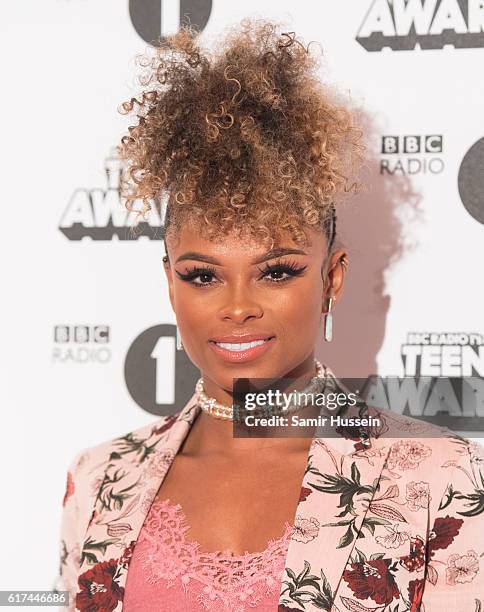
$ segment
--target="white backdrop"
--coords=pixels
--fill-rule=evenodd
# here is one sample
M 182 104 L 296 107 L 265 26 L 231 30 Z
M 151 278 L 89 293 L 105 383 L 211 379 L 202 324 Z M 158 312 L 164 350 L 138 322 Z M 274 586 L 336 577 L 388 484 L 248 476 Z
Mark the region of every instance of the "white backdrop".
M 117 198 L 117 163 L 111 153 L 127 123 L 116 107 L 136 91 L 134 56 L 146 49 L 149 31 L 166 33 L 177 27 L 181 12 L 192 9 L 209 16 L 202 35 L 207 42 L 223 28 L 246 16 L 281 19 L 307 41 L 320 41 L 325 55 L 324 78 L 364 108 L 370 141 L 366 191 L 340 212 L 342 235 L 351 257 L 347 288 L 335 318 L 334 343 L 320 347 L 320 357 L 340 376 L 395 375 L 411 373 L 410 352 L 423 354 L 420 372 L 446 375 L 445 363 L 455 365 L 458 373 L 467 374 L 474 355 L 474 374 L 484 375 L 484 301 L 479 261 L 484 261 L 484 82 L 480 75 L 484 56 L 484 4 L 476 0 L 458 1 L 317 0 L 246 0 L 240 3 L 217 0 L 26 0 L 1 2 L 2 107 L 3 227 L 0 243 L 3 265 L 1 369 L 2 433 L 0 447 L 2 500 L 1 589 L 52 589 L 58 563 L 58 532 L 67 465 L 78 451 L 155 420 L 154 411 L 181 402 L 193 392 L 186 378 L 197 374 L 174 350 L 174 316 L 168 300 L 161 261 L 163 250 L 156 218 L 138 240 L 126 240 L 125 216 Z M 457 338 L 438 336 L 443 333 L 465 334 Z

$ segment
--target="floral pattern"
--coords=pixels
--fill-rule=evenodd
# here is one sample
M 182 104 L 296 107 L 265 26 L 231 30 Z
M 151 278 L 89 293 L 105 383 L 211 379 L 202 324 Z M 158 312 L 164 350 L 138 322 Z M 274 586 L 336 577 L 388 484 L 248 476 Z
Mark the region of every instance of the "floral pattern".
M 471 582 L 476 577 L 479 570 L 479 560 L 477 554 L 474 550 L 469 550 L 466 554 L 462 555 L 456 554 L 452 555 L 448 558 L 446 572 L 446 580 L 448 584 L 453 585 L 457 583 Z
M 297 515 L 295 521 L 292 538 L 293 539 L 300 542 L 307 543 L 314 539 L 318 536 L 320 524 L 317 518 L 311 517 L 308 519 L 298 516 Z
M 387 466 L 389 470 L 407 470 L 417 468 L 424 459 L 430 456 L 432 451 L 429 447 L 417 440 L 400 440 L 392 445 L 388 459 Z
M 395 573 L 396 569 L 392 559 L 371 559 L 361 562 L 350 563 L 350 568 L 343 572 L 343 578 L 348 584 L 355 596 L 360 599 L 365 599 L 369 598 L 378 604 L 388 605 L 400 596 L 395 577 Z
M 314 438 L 310 447 L 280 587 L 279 612 L 327 610 L 333 612 L 440 612 L 443 608 L 458 612 L 477 612 L 484 609 L 484 454 L 481 447 L 445 429 L 415 423 L 415 419 L 394 415 L 387 411 L 366 407 L 373 417 L 381 415 L 383 424 L 366 438 L 358 428 L 344 429 L 334 438 Z M 68 590 L 72 598 L 68 610 L 121 612 L 129 562 L 144 520 L 170 466 L 199 411 L 194 395 L 180 412 L 80 454 L 70 466 L 62 519 L 59 589 Z M 361 416 L 362 406 L 359 402 L 356 414 Z M 419 439 L 410 438 L 419 429 Z
M 430 495 L 429 484 L 426 482 L 413 482 L 408 483 L 406 487 L 406 497 L 408 508 L 413 511 L 417 511 L 422 508 L 425 509 L 429 507 L 430 499 Z
M 117 560 L 111 558 L 111 560 L 98 563 L 81 575 L 78 580 L 80 589 L 76 596 L 76 607 L 83 612 L 111 612 L 115 609 L 119 601 L 123 599 L 124 592 L 124 588 L 119 585 L 116 579 L 119 578 L 119 569 Z

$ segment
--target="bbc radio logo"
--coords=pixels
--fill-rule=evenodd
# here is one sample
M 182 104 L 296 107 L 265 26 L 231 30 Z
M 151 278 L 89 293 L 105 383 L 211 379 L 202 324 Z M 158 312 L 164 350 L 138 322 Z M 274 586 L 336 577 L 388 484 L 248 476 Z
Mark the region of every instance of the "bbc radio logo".
M 159 39 L 176 32 L 182 24 L 188 23 L 194 26 L 200 31 L 205 28 L 210 17 L 212 6 L 212 0 L 129 0 L 129 12 L 132 24 L 136 31 L 143 40 L 150 44 L 154 43 Z
M 106 325 L 55 325 L 53 335 L 54 345 L 52 353 L 52 361 L 55 363 L 70 363 L 83 364 L 90 363 L 103 364 L 108 363 L 111 359 L 111 351 L 109 347 L 110 339 L 110 327 Z
M 445 164 L 441 156 L 443 152 L 443 135 L 408 135 L 402 136 L 388 135 L 382 137 L 381 145 L 380 174 L 399 175 L 438 174 L 443 172 Z
M 407 342 L 401 346 L 401 355 L 405 376 L 442 377 L 459 377 L 484 376 L 484 336 L 479 333 L 451 332 L 412 332 L 407 335 Z
M 70 241 L 77 241 L 87 238 L 98 241 L 125 240 L 131 240 L 146 237 L 151 240 L 159 240 L 162 236 L 162 221 L 157 209 L 153 206 L 144 221 L 136 211 L 131 212 L 127 210 L 120 198 L 120 183 L 122 168 L 121 161 L 114 151 L 105 159 L 104 170 L 106 181 L 104 188 L 98 187 L 90 188 L 76 188 L 64 211 L 59 224 L 59 229 Z
M 482 0 L 373 0 L 364 18 L 357 35 L 356 39 L 368 52 L 378 52 L 387 47 L 395 51 L 413 50 L 418 44 L 421 49 L 441 49 L 446 45 L 451 45 L 456 48 L 484 48 L 484 5 Z

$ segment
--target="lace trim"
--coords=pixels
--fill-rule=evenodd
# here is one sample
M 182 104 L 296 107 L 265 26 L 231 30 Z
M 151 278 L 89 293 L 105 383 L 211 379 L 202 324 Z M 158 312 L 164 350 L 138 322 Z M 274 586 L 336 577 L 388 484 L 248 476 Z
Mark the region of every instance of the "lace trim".
M 195 590 L 197 602 L 207 609 L 214 610 L 229 607 L 234 610 L 241 611 L 247 606 L 254 607 L 266 596 L 279 591 L 290 537 L 294 528 L 286 521 L 283 535 L 276 539 L 271 539 L 263 552 L 246 552 L 242 555 L 236 555 L 229 550 L 212 552 L 201 551 L 199 542 L 187 541 L 186 536 L 189 526 L 180 504 L 173 504 L 169 499 L 161 500 L 157 499 L 152 505 L 135 548 L 135 553 L 145 574 L 145 579 L 152 585 L 164 580 L 166 587 L 171 588 L 179 578 L 185 594 Z

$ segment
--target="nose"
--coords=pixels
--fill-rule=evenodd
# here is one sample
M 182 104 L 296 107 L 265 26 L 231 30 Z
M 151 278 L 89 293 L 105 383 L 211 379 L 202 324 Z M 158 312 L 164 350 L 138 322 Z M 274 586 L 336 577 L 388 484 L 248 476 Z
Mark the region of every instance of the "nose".
M 225 320 L 230 320 L 235 323 L 242 324 L 251 319 L 262 318 L 264 310 L 259 300 L 255 299 L 254 293 L 246 284 L 238 283 L 236 285 L 228 286 L 224 292 L 222 299 L 223 303 L 219 311 L 219 317 Z

